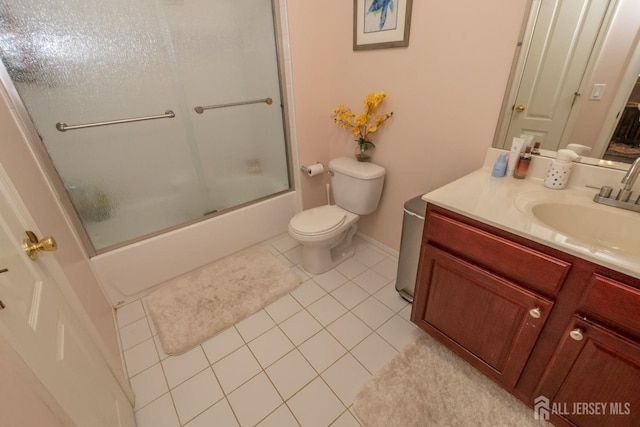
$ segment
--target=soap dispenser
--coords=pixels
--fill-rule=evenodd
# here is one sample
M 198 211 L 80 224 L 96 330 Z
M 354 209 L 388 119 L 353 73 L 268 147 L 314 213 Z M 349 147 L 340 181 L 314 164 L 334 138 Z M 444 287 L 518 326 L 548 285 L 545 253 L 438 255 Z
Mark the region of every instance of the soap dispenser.
M 566 149 L 562 149 L 557 152 L 556 157 L 551 164 L 544 182 L 544 186 L 553 189 L 563 189 L 567 184 L 573 165 L 573 161 L 578 159 L 580 156 L 572 150 Z
M 579 157 L 575 160 L 580 160 L 582 155 L 585 151 L 591 151 L 592 147 L 586 146 L 585 145 L 570 143 L 572 144 L 568 144 L 566 148 L 573 151 L 578 154 Z

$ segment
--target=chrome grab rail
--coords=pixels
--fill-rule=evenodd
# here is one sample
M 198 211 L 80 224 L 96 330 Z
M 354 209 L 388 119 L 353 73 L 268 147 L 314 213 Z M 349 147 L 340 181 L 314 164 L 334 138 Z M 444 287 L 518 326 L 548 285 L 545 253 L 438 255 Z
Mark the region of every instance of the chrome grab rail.
M 83 124 L 73 125 L 68 125 L 62 122 L 58 122 L 56 125 L 56 129 L 61 132 L 66 132 L 64 131 L 70 130 L 86 128 L 109 125 L 135 122 L 149 120 L 168 118 L 175 118 L 175 113 L 171 110 L 166 110 L 164 114 L 161 115 L 149 116 L 134 118 L 116 120 Z
M 272 97 L 263 99 L 248 101 L 229 103 L 213 105 L 205 106 L 196 106 L 194 109 L 196 113 L 201 114 L 205 111 L 203 110 L 223 108 L 243 105 L 259 103 L 265 103 L 271 105 L 273 102 Z

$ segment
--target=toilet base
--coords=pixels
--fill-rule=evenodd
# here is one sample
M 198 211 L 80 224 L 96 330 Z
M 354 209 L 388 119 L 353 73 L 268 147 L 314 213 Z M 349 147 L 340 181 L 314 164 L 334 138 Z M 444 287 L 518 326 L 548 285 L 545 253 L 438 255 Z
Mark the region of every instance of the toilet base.
M 312 274 L 320 274 L 330 270 L 355 254 L 355 249 L 352 244 L 352 239 L 357 230 L 357 225 L 353 224 L 346 233 L 345 237 L 335 247 L 322 247 L 303 245 L 302 254 L 302 265 L 305 270 Z

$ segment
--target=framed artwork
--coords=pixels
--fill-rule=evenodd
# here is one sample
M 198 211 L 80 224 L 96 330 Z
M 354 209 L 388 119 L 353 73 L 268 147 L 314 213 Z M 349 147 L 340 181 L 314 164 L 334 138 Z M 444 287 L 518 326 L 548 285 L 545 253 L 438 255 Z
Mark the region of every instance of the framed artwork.
M 362 50 L 397 47 L 406 47 L 409 43 L 409 38 L 412 4 L 413 0 L 354 0 L 354 27 L 353 50 Z

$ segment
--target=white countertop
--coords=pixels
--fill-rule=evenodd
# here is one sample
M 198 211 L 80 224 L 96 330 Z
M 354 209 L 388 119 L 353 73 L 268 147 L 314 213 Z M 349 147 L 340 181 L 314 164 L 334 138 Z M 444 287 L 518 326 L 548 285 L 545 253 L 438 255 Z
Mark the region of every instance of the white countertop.
M 640 258 L 617 252 L 611 248 L 591 244 L 562 234 L 539 221 L 522 207 L 523 203 L 515 203 L 534 196 L 546 200 L 573 199 L 582 203 L 591 203 L 598 190 L 587 186 L 596 186 L 611 185 L 616 192 L 624 172 L 580 164 L 576 164 L 570 178 L 568 187 L 562 190 L 552 190 L 543 186 L 543 180 L 551 160 L 546 158 L 533 157 L 527 179 L 521 180 L 510 177 L 496 178 L 491 176 L 492 165 L 501 150 L 489 149 L 483 167 L 461 178 L 422 196 L 425 201 L 503 230 L 571 254 L 595 263 L 640 279 Z M 618 208 L 606 207 L 611 209 L 612 220 L 615 221 L 615 215 L 640 215 L 640 213 L 627 211 Z M 632 230 L 631 232 L 640 234 L 640 230 Z

